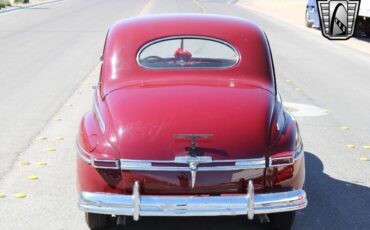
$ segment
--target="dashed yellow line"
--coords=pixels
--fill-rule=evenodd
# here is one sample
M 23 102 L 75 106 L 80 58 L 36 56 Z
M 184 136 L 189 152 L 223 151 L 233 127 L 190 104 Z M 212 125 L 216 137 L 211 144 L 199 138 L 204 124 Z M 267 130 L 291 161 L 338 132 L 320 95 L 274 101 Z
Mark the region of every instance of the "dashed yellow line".
M 153 4 L 155 0 L 148 0 L 146 4 L 145 4 L 143 8 L 138 15 L 141 16 L 146 15 L 144 14 L 148 14 L 147 13 Z
M 48 152 L 52 152 L 56 151 L 56 148 L 52 147 L 48 147 L 47 150 Z
M 90 80 L 86 80 L 84 83 L 84 85 L 91 85 L 92 83 Z
M 21 161 L 18 163 L 22 166 L 27 166 L 31 164 L 30 162 L 26 161 Z
M 48 164 L 46 162 L 42 161 L 36 163 L 41 166 L 46 166 Z
M 26 196 L 26 194 L 20 193 L 16 194 L 13 196 L 16 198 L 25 198 Z
M 322 112 L 325 113 L 329 113 L 329 110 L 327 109 L 323 109 Z
M 47 137 L 45 136 L 40 136 L 35 139 L 37 140 L 47 140 Z
M 199 0 L 193 0 L 193 3 L 200 9 L 202 13 L 207 13 L 208 12 L 206 8 L 205 8 L 203 4 L 201 4 Z
M 346 144 L 347 148 L 355 148 L 357 147 L 353 144 L 347 144 L 347 146 Z
M 29 180 L 38 180 L 38 176 L 34 175 L 31 175 L 27 177 Z

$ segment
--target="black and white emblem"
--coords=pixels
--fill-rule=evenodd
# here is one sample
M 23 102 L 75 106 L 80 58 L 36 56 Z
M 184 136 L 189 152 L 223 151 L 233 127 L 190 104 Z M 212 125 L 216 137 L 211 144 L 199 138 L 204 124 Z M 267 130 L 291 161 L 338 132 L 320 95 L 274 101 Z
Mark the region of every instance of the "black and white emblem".
M 329 39 L 334 40 L 344 40 L 352 37 L 355 31 L 356 21 L 359 12 L 360 0 L 317 0 L 317 4 L 321 23 L 321 28 L 323 36 Z

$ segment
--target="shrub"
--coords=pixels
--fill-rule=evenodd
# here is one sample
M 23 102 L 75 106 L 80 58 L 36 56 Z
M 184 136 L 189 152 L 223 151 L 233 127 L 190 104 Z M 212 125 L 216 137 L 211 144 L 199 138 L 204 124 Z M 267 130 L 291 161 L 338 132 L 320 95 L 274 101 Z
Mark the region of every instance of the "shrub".
M 14 0 L 14 3 L 29 3 L 29 0 Z
M 10 6 L 10 2 L 7 0 L 0 0 L 0 9 L 6 7 L 6 6 Z

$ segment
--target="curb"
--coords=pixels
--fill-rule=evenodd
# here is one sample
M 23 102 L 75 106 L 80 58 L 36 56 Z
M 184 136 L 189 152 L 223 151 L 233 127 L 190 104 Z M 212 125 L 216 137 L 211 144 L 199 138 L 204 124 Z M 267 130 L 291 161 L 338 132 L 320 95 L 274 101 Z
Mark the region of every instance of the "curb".
M 51 3 L 63 1 L 64 0 L 50 0 L 46 1 L 38 3 L 32 4 L 32 3 L 28 5 L 21 6 L 17 6 L 5 8 L 1 10 L 0 11 L 0 15 L 5 13 L 12 12 L 19 10 L 30 8 L 32 8 L 37 6 L 49 4 Z

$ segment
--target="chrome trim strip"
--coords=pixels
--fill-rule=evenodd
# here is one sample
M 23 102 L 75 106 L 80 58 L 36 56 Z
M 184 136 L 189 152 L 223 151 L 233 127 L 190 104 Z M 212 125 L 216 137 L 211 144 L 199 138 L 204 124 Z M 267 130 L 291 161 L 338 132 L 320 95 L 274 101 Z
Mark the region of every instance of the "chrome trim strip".
M 174 138 L 177 139 L 191 139 L 189 140 L 194 139 L 210 139 L 214 137 L 214 135 L 212 134 L 174 134 Z
M 255 162 L 260 161 L 260 165 L 262 161 L 265 162 L 265 157 L 261 157 L 261 158 L 242 159 L 238 159 L 222 160 L 212 160 L 212 162 L 207 162 L 210 163 L 225 163 L 242 162 L 246 162 L 250 161 L 252 162 L 257 161 Z M 186 162 L 176 162 L 173 160 L 143 160 L 125 159 L 121 159 L 121 161 L 130 162 L 136 162 L 155 163 L 182 163 L 186 164 Z M 186 158 L 189 156 L 183 156 Z
M 192 162 L 201 163 L 212 163 L 213 160 L 212 157 L 208 156 L 198 156 L 194 157 L 190 156 L 176 156 L 175 159 L 175 163 L 177 163 L 188 164 Z
M 176 69 L 180 70 L 195 69 L 226 69 L 231 68 L 239 64 L 240 62 L 240 58 L 241 56 L 237 49 L 229 43 L 223 40 L 211 37 L 203 36 L 197 36 L 185 35 L 183 36 L 171 36 L 163 38 L 157 39 L 147 43 L 140 48 L 136 56 L 136 61 L 139 66 L 145 69 L 156 70 L 167 70 Z M 168 40 L 181 39 L 181 38 L 188 39 L 199 39 L 208 40 L 216 42 L 223 44 L 227 46 L 234 51 L 237 56 L 237 60 L 236 61 L 233 65 L 225 67 L 217 67 L 209 68 L 211 67 L 183 68 L 174 67 L 172 68 L 155 68 L 147 67 L 141 64 L 140 60 L 140 56 L 143 51 L 148 47 L 156 43 Z
M 224 216 L 247 215 L 250 219 L 253 215 L 260 214 L 265 214 L 298 210 L 307 207 L 307 200 L 305 191 L 301 189 L 285 192 L 258 194 L 254 194 L 253 185 L 249 181 L 248 190 L 248 195 L 216 196 L 169 196 L 139 195 L 139 189 L 138 182 L 135 182 L 133 189 L 133 195 L 124 195 L 103 193 L 81 192 L 79 202 L 79 208 L 85 212 L 113 215 L 119 215 L 132 216 L 137 219 L 141 216 Z
M 121 159 L 120 164 L 122 170 L 147 171 L 192 171 L 192 168 L 188 165 L 190 161 L 191 157 L 184 156 L 186 157 L 177 157 L 172 161 L 164 161 L 152 160 L 154 161 L 146 160 L 135 160 Z M 266 162 L 265 158 L 246 159 L 234 160 L 213 160 L 210 158 L 200 157 L 198 163 L 197 171 L 230 171 L 234 170 L 257 169 L 261 169 L 266 167 Z M 211 163 L 234 163 L 234 165 L 218 166 L 206 166 Z M 182 166 L 170 166 L 152 165 L 155 164 L 185 164 Z
M 266 163 L 264 162 L 266 162 L 265 158 L 260 158 L 262 159 L 257 159 L 243 160 L 239 160 L 235 162 L 235 166 L 241 166 L 250 167 L 252 168 L 258 166 L 259 169 L 260 167 L 264 168 Z
M 104 133 L 106 129 L 106 126 L 103 118 L 98 106 L 96 96 L 97 98 L 97 93 L 95 93 L 93 97 L 93 102 L 94 108 L 96 112 L 97 117 L 99 122 L 100 130 L 101 128 L 102 133 Z
M 284 111 L 283 107 L 284 108 L 282 99 L 280 94 L 278 94 L 277 101 L 281 104 L 280 109 L 278 114 L 278 118 L 276 124 L 277 131 L 282 131 L 282 127 L 283 128 L 285 124 L 284 125 L 285 121 Z
M 90 156 L 90 153 L 89 153 L 84 149 L 77 143 L 76 144 L 76 151 L 78 156 L 84 161 L 88 164 L 91 164 L 91 159 L 88 158 L 82 154 L 82 152 Z
M 294 157 L 294 161 L 295 161 L 301 158 L 304 154 L 304 145 L 302 140 L 301 143 L 301 144 L 297 151 L 295 151 Z

